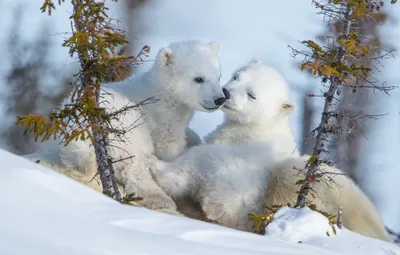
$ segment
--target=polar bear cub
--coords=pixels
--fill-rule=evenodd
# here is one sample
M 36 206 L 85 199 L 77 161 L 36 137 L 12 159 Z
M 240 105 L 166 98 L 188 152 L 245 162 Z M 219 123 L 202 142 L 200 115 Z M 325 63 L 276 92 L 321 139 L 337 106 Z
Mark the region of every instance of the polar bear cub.
M 194 41 L 186 41 L 173 43 L 159 51 L 155 62 L 149 71 L 122 82 L 106 84 L 105 89 L 108 93 L 103 100 L 108 113 L 127 105 L 132 105 L 153 96 L 158 102 L 148 104 L 131 111 L 117 119 L 112 120 L 113 124 L 126 127 L 137 126 L 123 137 L 124 141 L 118 140 L 113 144 L 112 156 L 116 159 L 125 158 L 133 155 L 134 159 L 114 163 L 117 180 L 125 187 L 125 193 L 132 194 L 144 198 L 141 202 L 144 206 L 153 209 L 176 209 L 176 205 L 154 181 L 150 174 L 149 168 L 153 167 L 157 159 L 169 161 L 177 157 L 187 149 L 187 142 L 196 143 L 195 134 L 188 129 L 189 123 L 193 116 L 195 110 L 210 112 L 217 110 L 225 101 L 225 97 L 219 82 L 221 74 L 220 60 L 218 56 L 219 46 L 216 42 L 205 43 Z M 44 156 L 43 164 L 52 165 L 58 169 L 74 169 L 86 174 L 86 177 L 79 175 L 77 179 L 87 181 L 87 175 L 93 176 L 97 171 L 97 164 L 93 149 L 88 142 L 76 141 L 66 147 L 58 146 L 56 155 Z M 33 160 L 40 159 L 41 155 L 27 156 Z
M 258 60 L 254 59 L 247 65 L 237 70 L 234 74 L 231 79 L 223 88 L 228 100 L 225 103 L 221 108 L 225 115 L 225 121 L 204 139 L 206 143 L 221 143 L 233 145 L 275 137 L 280 141 L 279 145 L 294 153 L 297 153 L 295 140 L 289 124 L 289 115 L 294 111 L 295 107 L 294 103 L 290 100 L 289 89 L 285 81 L 278 71 L 272 68 L 264 65 Z
M 248 217 L 248 213 L 257 214 L 263 212 L 263 205 L 284 204 L 295 201 L 298 188 L 294 183 L 302 177 L 297 169 L 304 169 L 309 156 L 299 156 L 288 122 L 288 116 L 294 107 L 289 98 L 287 85 L 277 72 L 257 61 L 252 61 L 246 66 L 240 69 L 223 88 L 228 99 L 223 108 L 226 115 L 225 122 L 205 140 L 214 144 L 202 145 L 191 149 L 176 160 L 162 166 L 160 171 L 153 173 L 159 184 L 175 201 L 189 198 L 199 203 L 206 217 L 210 220 L 229 227 L 252 232 L 252 223 Z M 333 177 L 341 188 L 329 187 L 322 183 L 317 184 L 316 189 L 320 198 L 316 199 L 317 208 L 330 213 L 336 213 L 340 205 L 344 207 L 344 225 L 351 230 L 369 236 L 385 240 L 389 240 L 383 224 L 372 204 L 360 189 L 339 170 L 332 167 L 323 166 L 322 171 L 334 173 Z

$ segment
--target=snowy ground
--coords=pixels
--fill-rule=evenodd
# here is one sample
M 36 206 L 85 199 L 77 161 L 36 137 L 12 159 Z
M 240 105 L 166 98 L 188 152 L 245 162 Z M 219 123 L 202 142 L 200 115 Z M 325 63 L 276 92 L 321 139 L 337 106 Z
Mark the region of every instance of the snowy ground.
M 0 150 L 1 174 L 0 183 L 0 255 L 7 255 L 64 255 L 92 254 L 96 255 L 143 254 L 209 254 L 229 255 L 240 254 L 305 254 L 309 255 L 348 254 L 400 254 L 400 249 L 392 244 L 360 236 L 345 230 L 341 231 L 337 237 L 327 237 L 325 233 L 329 227 L 319 215 L 308 211 L 293 212 L 289 209 L 283 209 L 276 217 L 276 223 L 266 229 L 270 236 L 260 236 L 233 230 L 207 223 L 126 205 L 122 205 L 70 179 L 3 150 Z M 300 237 L 303 243 L 298 243 Z

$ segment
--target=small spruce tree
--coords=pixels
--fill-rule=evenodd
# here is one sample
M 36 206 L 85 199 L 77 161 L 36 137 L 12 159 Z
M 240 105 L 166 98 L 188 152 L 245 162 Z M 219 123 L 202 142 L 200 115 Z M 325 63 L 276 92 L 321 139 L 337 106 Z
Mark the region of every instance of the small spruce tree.
M 374 91 L 362 89 L 363 85 L 368 85 L 368 82 L 359 80 L 358 87 L 343 87 L 337 92 L 338 103 L 337 110 L 349 118 L 341 118 L 338 123 L 342 129 L 347 129 L 348 131 L 335 138 L 330 147 L 334 160 L 341 169 L 357 184 L 359 184 L 358 173 L 360 162 L 361 150 L 361 144 L 365 129 L 366 123 L 369 119 L 363 117 L 370 107 L 374 103 L 369 95 Z M 390 47 L 382 38 L 380 32 L 383 23 L 390 20 L 389 13 L 382 10 L 380 5 L 376 7 L 376 11 L 370 14 L 370 19 L 365 19 L 362 17 L 353 17 L 360 25 L 352 29 L 359 32 L 361 41 L 370 49 L 370 57 L 376 57 L 382 54 L 381 49 Z M 373 58 L 364 61 L 365 65 L 371 68 L 370 81 L 378 80 L 372 76 L 381 71 L 383 67 L 380 62 L 374 61 Z M 334 22 L 330 28 L 332 33 L 337 34 L 339 27 Z
M 121 127 L 113 127 L 110 120 L 117 120 L 120 115 L 150 101 L 149 99 L 134 105 L 130 105 L 112 112 L 107 112 L 103 104 L 102 97 L 105 93 L 102 89 L 102 85 L 106 82 L 120 81 L 126 79 L 132 72 L 132 68 L 143 61 L 142 57 L 146 56 L 150 49 L 148 46 L 144 46 L 137 56 L 124 56 L 121 47 L 125 46 L 128 42 L 125 36 L 125 32 L 118 27 L 118 20 L 114 20 L 107 15 L 108 10 L 104 1 L 86 0 L 72 0 L 73 11 L 71 16 L 72 32 L 71 36 L 64 41 L 63 46 L 69 48 L 70 57 L 79 57 L 80 71 L 74 75 L 74 81 L 71 85 L 73 90 L 69 97 L 69 103 L 52 112 L 48 116 L 30 115 L 18 117 L 17 124 L 25 127 L 27 132 L 33 132 L 36 142 L 40 137 L 43 142 L 53 137 L 54 139 L 61 138 L 62 143 L 66 146 L 72 141 L 89 139 L 94 147 L 98 169 L 103 189 L 103 193 L 118 201 L 122 201 L 114 174 L 113 164 L 114 160 L 111 156 L 111 146 L 109 135 L 114 134 L 117 138 L 132 130 Z M 52 0 L 45 0 L 41 10 L 51 15 L 56 6 Z M 66 0 L 58 0 L 58 5 L 62 4 Z M 116 2 L 119 0 L 111 0 Z
M 301 186 L 295 207 L 311 205 L 312 201 L 309 196 L 315 198 L 316 194 L 313 189 L 315 182 L 322 182 L 328 183 L 334 181 L 328 174 L 324 174 L 320 168 L 321 164 L 333 165 L 330 159 L 330 153 L 327 147 L 332 135 L 338 136 L 349 131 L 340 125 L 341 120 L 352 118 L 348 114 L 338 111 L 335 103 L 337 95 L 341 93 L 342 89 L 352 89 L 355 93 L 362 89 L 372 89 L 382 91 L 387 93 L 395 87 L 391 86 L 380 85 L 377 80 L 371 78 L 371 61 L 378 61 L 392 56 L 392 51 L 379 50 L 383 53 L 378 56 L 372 54 L 377 52 L 376 45 L 369 44 L 367 38 L 360 33 L 361 28 L 367 24 L 361 21 L 378 22 L 372 18 L 376 12 L 384 5 L 384 1 L 370 0 L 333 0 L 323 1 L 313 0 L 312 4 L 319 10 L 319 14 L 324 15 L 324 20 L 328 25 L 335 24 L 335 33 L 323 37 L 324 46 L 310 40 L 301 42 L 308 49 L 304 50 L 298 50 L 291 47 L 294 57 L 302 56 L 301 70 L 308 70 L 315 76 L 320 78 L 326 90 L 322 95 L 308 95 L 312 97 L 324 97 L 324 105 L 320 123 L 316 129 L 312 131 L 312 135 L 316 134 L 316 140 L 312 155 L 306 165 L 305 178 L 296 183 Z M 356 115 L 360 118 L 374 117 L 370 115 Z M 391 1 L 392 5 L 397 1 Z

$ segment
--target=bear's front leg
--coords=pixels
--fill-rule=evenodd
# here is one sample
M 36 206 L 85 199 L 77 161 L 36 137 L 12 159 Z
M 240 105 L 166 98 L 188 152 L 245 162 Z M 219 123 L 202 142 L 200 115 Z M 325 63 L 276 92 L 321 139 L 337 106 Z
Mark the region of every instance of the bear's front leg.
M 151 173 L 153 178 L 158 185 L 175 201 L 179 201 L 183 199 L 191 196 L 193 192 L 198 189 L 198 183 L 193 182 L 197 179 L 192 176 L 186 171 L 184 171 L 184 166 L 179 159 L 172 162 L 167 162 L 159 160 L 151 169 Z M 180 168 L 181 165 L 183 168 Z
M 124 187 L 125 193 L 136 198 L 140 198 L 137 203 L 147 208 L 155 210 L 160 210 L 177 211 L 177 206 L 173 200 L 163 191 L 161 187 L 157 185 L 157 184 L 152 177 L 150 170 L 152 164 L 141 160 L 135 157 L 135 160 L 129 164 L 119 164 L 116 168 L 116 175 L 117 179 Z M 137 163 L 142 162 L 142 165 Z

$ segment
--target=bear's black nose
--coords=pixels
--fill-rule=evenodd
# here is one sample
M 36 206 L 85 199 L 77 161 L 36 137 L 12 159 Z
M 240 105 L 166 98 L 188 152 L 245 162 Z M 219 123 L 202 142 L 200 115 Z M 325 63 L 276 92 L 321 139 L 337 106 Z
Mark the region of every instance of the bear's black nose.
M 222 90 L 226 98 L 226 99 L 230 99 L 230 94 L 228 90 L 224 88 Z
M 226 98 L 225 97 L 221 97 L 215 100 L 214 101 L 216 106 L 220 106 L 224 104 L 226 100 Z

